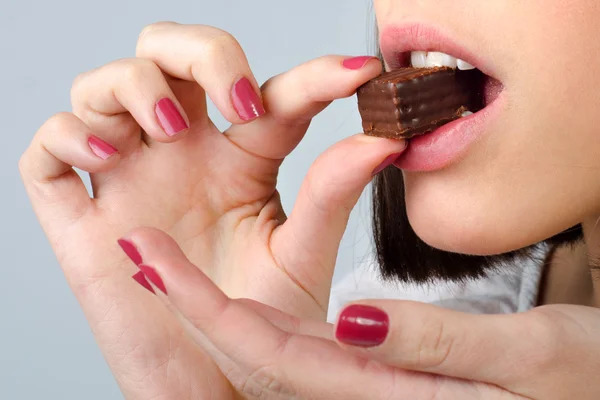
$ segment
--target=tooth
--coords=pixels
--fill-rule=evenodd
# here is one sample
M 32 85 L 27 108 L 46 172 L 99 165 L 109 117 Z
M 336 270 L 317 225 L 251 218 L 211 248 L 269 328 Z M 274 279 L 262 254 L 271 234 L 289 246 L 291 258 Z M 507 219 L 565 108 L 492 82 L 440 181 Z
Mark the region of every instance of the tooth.
M 428 52 L 426 62 L 426 67 L 436 67 L 445 66 L 453 68 L 457 68 L 457 60 L 456 58 L 441 52 Z
M 461 116 L 462 117 L 466 117 L 474 114 L 472 113 L 474 112 L 466 111 L 462 113 Z
M 423 51 L 413 51 L 411 54 L 411 65 L 416 68 L 423 68 L 426 66 L 427 52 Z
M 472 70 L 476 68 L 472 65 L 468 63 L 463 60 L 459 59 L 457 59 L 457 66 L 459 70 Z

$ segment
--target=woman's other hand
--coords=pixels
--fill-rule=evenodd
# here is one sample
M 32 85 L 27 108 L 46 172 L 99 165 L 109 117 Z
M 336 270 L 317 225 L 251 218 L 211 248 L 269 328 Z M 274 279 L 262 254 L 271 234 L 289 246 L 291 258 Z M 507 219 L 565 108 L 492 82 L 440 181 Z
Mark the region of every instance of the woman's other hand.
M 554 400 L 571 399 L 592 400 L 600 397 L 599 389 L 593 383 L 600 366 L 600 310 L 581 306 L 545 306 L 523 313 L 508 315 L 471 315 L 416 302 L 384 300 L 372 300 L 348 305 L 342 311 L 335 326 L 320 321 L 298 318 L 251 300 L 229 298 L 212 281 L 187 259 L 174 240 L 158 230 L 145 228 L 132 231 L 125 238 L 140 251 L 142 262 L 133 260 L 151 283 L 147 286 L 176 317 L 193 340 L 207 351 L 228 379 L 237 395 L 246 398 L 357 399 L 373 400 L 401 399 L 543 399 Z
M 156 294 L 138 301 L 162 303 L 181 324 L 195 343 L 206 350 L 231 384 L 233 391 L 228 396 L 215 396 L 211 398 L 284 399 L 307 399 L 318 400 L 347 399 L 351 400 L 428 399 L 524 399 L 492 384 L 470 381 L 420 372 L 412 372 L 385 363 L 394 360 L 393 355 L 401 356 L 404 348 L 393 343 L 377 354 L 385 354 L 384 362 L 369 359 L 372 355 L 343 350 L 334 340 L 334 326 L 322 321 L 298 318 L 253 300 L 229 298 L 196 266 L 189 261 L 175 241 L 163 232 L 143 227 L 128 233 L 124 239 L 137 248 L 140 255 L 132 258 L 149 282 L 145 287 Z M 381 323 L 370 314 L 358 321 L 366 324 L 371 340 L 382 333 Z M 419 332 L 429 336 L 440 333 L 424 330 Z M 209 384 L 201 374 L 196 380 Z M 140 347 L 147 346 L 142 341 Z
M 600 398 L 600 389 L 595 380 L 600 368 L 600 310 L 590 307 L 561 305 L 543 306 L 524 313 L 504 315 L 471 315 L 414 302 L 376 300 L 351 304 L 341 311 L 336 327 L 336 337 L 340 346 L 352 354 L 393 367 L 490 384 L 504 389 L 508 398 L 510 393 L 530 399 L 558 400 L 571 399 L 591 400 Z M 486 399 L 506 398 L 480 396 Z
M 337 251 L 350 211 L 381 162 L 391 163 L 391 155 L 403 151 L 404 142 L 355 135 L 330 148 L 310 169 L 290 217 L 285 216 L 275 187 L 280 164 L 301 140 L 313 118 L 333 100 L 352 95 L 358 86 L 380 73 L 381 65 L 376 59 L 329 56 L 314 60 L 269 80 L 260 91 L 238 42 L 229 34 L 212 27 L 159 23 L 144 29 L 139 39 L 136 58 L 117 61 L 77 77 L 72 88 L 73 112 L 57 114 L 41 127 L 21 160 L 20 169 L 33 206 L 75 294 L 83 308 L 99 344 L 127 398 L 210 398 L 210 394 L 229 390 L 229 385 L 207 355 L 191 342 L 172 315 L 134 283 L 130 276 L 143 283 L 144 279 L 117 249 L 116 240 L 133 227 L 150 226 L 166 231 L 179 242 L 189 258 L 229 296 L 251 298 L 298 316 L 324 319 Z M 206 113 L 207 95 L 233 125 L 223 133 L 217 130 Z M 90 173 L 93 199 L 89 195 L 74 167 Z M 120 242 L 132 255 L 136 248 Z

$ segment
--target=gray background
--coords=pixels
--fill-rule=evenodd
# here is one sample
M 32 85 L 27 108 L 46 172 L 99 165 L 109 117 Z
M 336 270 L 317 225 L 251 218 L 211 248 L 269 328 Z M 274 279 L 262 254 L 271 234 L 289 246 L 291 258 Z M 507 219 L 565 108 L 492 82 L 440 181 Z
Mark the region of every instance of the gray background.
M 325 1 L 321 0 L 288 1 L 284 0 L 107 0 L 97 1 L 75 0 L 0 0 L 0 129 L 2 134 L 0 165 L 0 247 L 3 262 L 0 276 L 1 292 L 0 311 L 0 400 L 25 399 L 117 399 L 122 397 L 96 345 L 81 311 L 64 280 L 54 256 L 34 216 L 19 177 L 17 167 L 18 159 L 39 126 L 54 113 L 69 110 L 69 91 L 72 80 L 77 74 L 116 59 L 133 56 L 138 33 L 147 24 L 161 20 L 214 25 L 233 33 L 244 47 L 259 83 L 307 60 L 326 54 L 364 55 L 370 49 L 371 33 L 370 0 Z M 330 144 L 360 130 L 355 98 L 336 102 L 315 120 L 305 140 L 284 164 L 279 186 L 287 211 L 292 206 L 302 179 L 312 161 Z M 355 267 L 368 252 L 369 238 L 368 202 L 363 198 L 352 218 L 340 252 L 337 278 Z M 223 120 L 213 110 L 219 126 L 225 126 Z

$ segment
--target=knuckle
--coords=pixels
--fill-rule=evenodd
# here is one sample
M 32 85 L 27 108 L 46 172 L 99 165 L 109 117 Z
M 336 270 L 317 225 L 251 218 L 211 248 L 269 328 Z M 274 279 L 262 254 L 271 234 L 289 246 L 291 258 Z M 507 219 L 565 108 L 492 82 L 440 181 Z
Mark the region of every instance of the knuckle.
M 211 32 L 208 35 L 200 30 L 197 34 L 201 35 L 202 41 L 202 52 L 205 57 L 210 58 L 217 58 L 224 54 L 230 53 L 232 49 L 241 48 L 237 40 L 228 32 L 215 28 L 211 28 Z
M 151 60 L 139 58 L 134 58 L 130 59 L 124 59 L 116 62 L 116 67 L 119 72 L 120 81 L 135 86 L 139 86 L 144 82 L 150 79 L 154 76 L 161 73 L 159 67 Z
M 36 135 L 38 138 L 46 132 L 50 132 L 63 130 L 72 122 L 73 114 L 66 112 L 62 112 L 55 114 L 48 119 L 42 126 Z
M 281 74 L 274 76 L 267 79 L 260 87 L 261 92 L 263 92 L 264 93 L 269 91 L 273 85 L 274 81 L 275 83 L 277 79 L 280 79 Z
M 396 309 L 395 318 L 399 321 L 413 320 L 412 329 L 405 329 L 395 330 L 391 339 L 390 344 L 399 350 L 395 353 L 400 356 L 400 361 L 403 366 L 420 370 L 439 367 L 446 364 L 455 346 L 455 339 L 448 328 L 447 323 L 443 318 L 427 311 L 428 306 L 416 303 Z
M 270 364 L 258 366 L 249 371 L 240 388 L 240 392 L 241 392 L 257 399 L 268 399 L 274 396 L 279 396 L 287 393 L 284 385 L 282 385 L 276 374 L 276 368 Z
M 537 309 L 532 310 L 527 317 L 528 321 L 523 327 L 522 335 L 524 335 L 525 343 L 535 343 L 527 357 L 528 370 L 537 372 L 550 370 L 555 366 L 561 355 L 562 342 L 561 339 L 561 328 L 557 325 L 554 314 L 542 307 Z
M 138 52 L 141 48 L 143 43 L 156 32 L 161 30 L 172 26 L 177 24 L 175 22 L 167 21 L 159 21 L 148 25 L 143 28 L 138 36 L 137 45 Z
M 423 333 L 415 341 L 417 344 L 413 351 L 414 357 L 413 362 L 418 366 L 424 368 L 436 368 L 445 364 L 448 360 L 454 346 L 454 338 L 446 333 L 445 324 L 442 320 L 429 320 L 424 327 Z
M 33 159 L 35 152 L 32 151 L 39 146 L 44 146 L 44 141 L 47 141 L 46 136 L 50 135 L 54 132 L 67 130 L 68 126 L 72 123 L 73 115 L 67 112 L 60 112 L 50 117 L 40 128 L 35 135 L 33 140 L 30 145 L 21 156 L 18 162 L 18 167 L 21 175 L 25 176 L 30 168 L 35 163 Z
M 18 163 L 18 169 L 22 177 L 26 176 L 28 162 L 29 156 L 29 150 L 26 150 L 20 157 Z
M 82 85 L 86 80 L 89 74 L 89 72 L 85 72 L 77 75 L 74 79 L 71 86 L 71 96 L 73 97 L 79 90 L 82 86 Z

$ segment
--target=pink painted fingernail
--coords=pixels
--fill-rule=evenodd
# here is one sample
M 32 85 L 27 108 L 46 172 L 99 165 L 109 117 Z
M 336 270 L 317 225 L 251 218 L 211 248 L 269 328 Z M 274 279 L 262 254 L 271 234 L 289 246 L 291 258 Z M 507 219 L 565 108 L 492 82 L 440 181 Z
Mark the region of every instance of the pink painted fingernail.
M 164 98 L 157 102 L 155 109 L 155 112 L 160 124 L 165 132 L 169 136 L 173 136 L 189 128 L 187 123 L 181 114 L 174 102 L 169 98 Z
M 88 144 L 93 153 L 101 159 L 106 160 L 118 152 L 116 148 L 111 145 L 103 140 L 91 134 L 88 139 Z
M 151 282 L 157 287 L 166 295 L 167 295 L 167 291 L 165 286 L 161 278 L 155 270 L 151 267 L 147 265 L 141 264 L 142 265 L 138 265 L 138 268 L 143 272 L 147 279 Z
M 231 94 L 233 105 L 241 119 L 245 121 L 251 121 L 265 114 L 265 110 L 260 98 L 247 78 L 240 78 L 233 86 Z
M 137 265 L 139 266 L 143 261 L 141 256 L 139 252 L 133 243 L 127 240 L 123 239 L 119 239 L 118 242 L 119 245 L 125 253 L 131 260 L 133 262 Z
M 358 305 L 351 305 L 342 311 L 340 315 L 336 330 L 336 338 L 341 342 L 350 345 L 360 347 L 372 347 L 380 345 L 384 342 L 388 334 L 389 328 L 389 317 L 384 311 L 370 306 Z
M 373 171 L 372 176 L 374 176 L 378 174 L 384 170 L 391 165 L 395 163 L 402 153 L 396 153 L 390 155 Z
M 377 57 L 367 56 L 358 56 L 360 57 L 356 57 L 345 59 L 342 63 L 343 67 L 347 69 L 354 70 L 358 70 L 362 68 L 371 60 L 376 58 Z
M 146 277 L 143 272 L 140 271 L 131 277 L 143 287 L 155 295 L 155 291 L 146 279 Z

